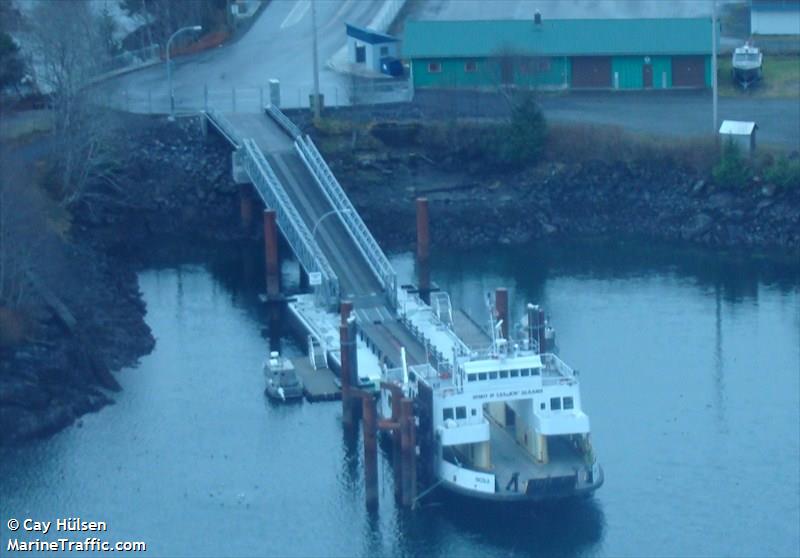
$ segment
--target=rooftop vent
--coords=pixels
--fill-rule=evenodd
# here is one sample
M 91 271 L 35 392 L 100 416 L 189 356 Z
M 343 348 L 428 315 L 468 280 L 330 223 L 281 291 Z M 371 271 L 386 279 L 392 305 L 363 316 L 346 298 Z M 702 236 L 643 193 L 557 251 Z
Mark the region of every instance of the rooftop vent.
M 542 22 L 542 17 L 540 12 L 538 9 L 535 11 L 534 18 L 534 23 L 537 24 L 541 24 Z

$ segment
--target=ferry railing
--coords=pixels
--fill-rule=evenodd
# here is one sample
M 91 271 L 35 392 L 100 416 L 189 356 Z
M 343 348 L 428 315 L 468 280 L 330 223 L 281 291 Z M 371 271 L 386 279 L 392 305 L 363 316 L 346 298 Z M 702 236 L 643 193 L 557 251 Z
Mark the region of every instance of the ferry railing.
M 242 140 L 242 147 L 233 154 L 238 163 L 244 168 L 255 188 L 267 206 L 276 210 L 277 224 L 302 267 L 308 274 L 319 273 L 321 280 L 319 285 L 315 287 L 315 293 L 322 298 L 325 305 L 332 306 L 339 302 L 339 282 L 331 266 L 312 236 L 307 226 L 300 216 L 271 167 L 254 141 L 250 138 Z
M 325 160 L 309 137 L 297 137 L 295 147 L 301 159 L 312 174 L 334 209 L 336 210 L 359 249 L 385 290 L 392 308 L 397 308 L 397 277 L 394 269 L 347 196 Z
M 574 378 L 576 375 L 574 370 L 560 359 L 558 356 L 552 353 L 545 353 L 540 355 L 542 361 L 546 370 L 555 372 L 565 378 Z

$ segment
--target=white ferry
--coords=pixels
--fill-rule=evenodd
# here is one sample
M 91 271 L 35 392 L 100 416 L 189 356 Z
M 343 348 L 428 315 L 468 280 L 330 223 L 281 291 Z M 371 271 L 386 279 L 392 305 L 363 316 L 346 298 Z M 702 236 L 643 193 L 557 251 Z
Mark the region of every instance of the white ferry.
M 603 472 L 592 452 L 589 417 L 582 411 L 579 375 L 554 353 L 554 334 L 544 321 L 544 314 L 537 306 L 527 305 L 526 322 L 518 327 L 516 339 L 504 339 L 502 320 L 492 324 L 492 335 L 487 334 L 462 312 L 452 310 L 448 295 L 440 292 L 432 294 L 431 304 L 427 305 L 413 295 L 406 296 L 400 314 L 407 326 L 425 345 L 430 355 L 428 363 L 383 370 L 379 409 L 383 418 L 392 418 L 392 394 L 414 398 L 419 423 L 417 431 L 421 460 L 429 469 L 423 472 L 429 484 L 438 484 L 457 493 L 483 499 L 514 502 L 534 501 L 590 495 L 603 484 Z

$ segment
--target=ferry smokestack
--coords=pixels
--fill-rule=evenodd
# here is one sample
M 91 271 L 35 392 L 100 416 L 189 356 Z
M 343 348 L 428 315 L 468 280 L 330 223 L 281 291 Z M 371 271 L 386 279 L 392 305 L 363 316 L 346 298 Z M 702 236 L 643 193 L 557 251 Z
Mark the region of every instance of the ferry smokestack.
M 423 197 L 416 200 L 417 251 L 418 276 L 420 296 L 426 303 L 430 303 L 430 268 L 429 263 L 430 249 L 429 220 L 428 199 Z
M 504 339 L 508 340 L 509 330 L 509 316 L 508 293 L 507 288 L 497 288 L 495 295 L 495 305 L 498 319 L 501 320 L 501 334 Z

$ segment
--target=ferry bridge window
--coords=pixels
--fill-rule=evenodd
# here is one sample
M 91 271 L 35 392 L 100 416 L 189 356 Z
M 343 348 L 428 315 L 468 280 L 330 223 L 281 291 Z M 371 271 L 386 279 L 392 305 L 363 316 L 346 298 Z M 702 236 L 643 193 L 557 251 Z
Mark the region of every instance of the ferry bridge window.
M 468 381 L 471 382 L 476 381 L 477 379 L 477 375 L 473 373 L 474 374 L 468 374 Z
M 537 376 L 540 375 L 540 372 L 539 368 L 533 368 L 531 371 L 531 372 L 533 376 Z
M 485 373 L 479 373 L 478 375 L 478 379 L 482 381 L 487 379 L 487 373 L 483 372 Z
M 520 371 L 518 370 L 511 370 L 510 372 L 510 376 L 513 378 L 518 377 Z
M 550 399 L 550 409 L 553 410 L 560 410 L 561 408 L 561 399 L 557 397 L 555 397 Z
M 498 375 L 498 373 L 496 372 L 490 372 L 489 375 L 489 379 L 497 379 Z
M 521 372 L 521 374 L 523 377 L 531 375 L 530 374 L 530 369 L 522 369 Z
M 499 372 L 500 378 L 508 378 L 509 374 L 509 372 L 504 370 Z
M 454 412 L 453 408 L 444 408 L 443 411 L 443 418 L 444 420 L 453 419 L 454 417 Z
M 541 402 L 540 407 L 541 410 L 545 410 L 546 408 L 546 404 L 545 402 Z
M 564 397 L 563 400 L 563 408 L 566 410 L 575 408 L 574 407 L 573 397 Z
M 455 412 L 456 410 L 456 419 L 461 420 L 461 419 L 465 419 L 467 415 L 466 412 L 466 407 L 464 406 L 459 406 L 461 407 L 456 407 Z
M 476 416 L 477 414 L 477 409 L 473 408 L 471 410 L 471 414 L 472 416 Z

